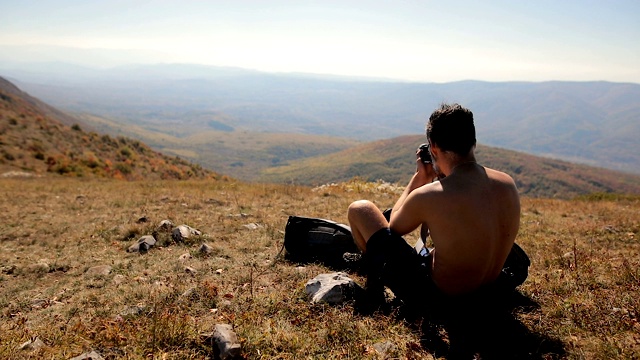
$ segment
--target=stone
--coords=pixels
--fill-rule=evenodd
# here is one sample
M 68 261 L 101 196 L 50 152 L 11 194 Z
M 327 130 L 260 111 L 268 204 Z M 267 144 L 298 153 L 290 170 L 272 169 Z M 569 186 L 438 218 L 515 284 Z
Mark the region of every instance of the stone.
M 236 334 L 233 330 L 232 326 L 228 324 L 216 324 L 213 333 L 205 334 L 200 335 L 205 338 L 205 342 L 209 343 L 213 346 L 214 354 L 222 360 L 238 358 L 241 354 L 241 345 Z
M 147 251 L 151 248 L 154 247 L 157 241 L 156 240 L 152 235 L 145 235 L 140 238 L 136 243 L 130 246 L 127 250 L 127 252 L 139 252 L 143 253 Z
M 180 225 L 172 230 L 172 234 L 171 235 L 173 240 L 177 242 L 181 242 L 194 236 L 199 236 L 202 234 L 200 231 L 190 227 L 186 225 Z
M 374 348 L 376 352 L 380 354 L 382 358 L 392 358 L 391 353 L 395 351 L 396 350 L 396 346 L 390 341 L 385 341 L 387 342 L 382 342 L 374 344 L 373 347 Z
M 42 274 L 47 273 L 50 271 L 50 266 L 48 263 L 44 262 L 41 261 L 41 262 L 34 264 L 29 265 L 28 267 L 28 271 L 32 273 Z
M 172 222 L 169 220 L 162 220 L 157 227 L 157 230 L 165 231 L 167 232 L 171 230 L 174 226 L 173 222 Z
M 357 283 L 347 276 L 347 274 L 342 272 L 334 272 L 336 273 L 320 274 L 313 279 L 308 281 L 305 286 L 305 290 L 312 303 L 326 302 L 332 305 L 341 304 L 346 301 L 355 299 L 356 293 L 363 290 Z
M 14 274 L 17 268 L 15 265 L 6 265 L 4 266 L 0 266 L 0 273 L 10 275 Z
M 112 269 L 112 267 L 108 265 L 99 265 L 89 268 L 85 273 L 85 275 L 90 276 L 104 276 L 109 275 Z
M 193 275 L 197 274 L 197 270 L 191 267 L 185 267 L 185 272 L 189 274 Z
M 133 306 L 129 306 L 122 311 L 119 315 L 122 317 L 132 316 L 136 316 L 142 314 L 146 308 L 145 306 L 141 305 L 135 305 Z
M 256 230 L 261 227 L 259 224 L 255 223 L 248 223 L 250 224 L 243 225 L 243 227 L 249 230 Z
M 112 281 L 115 285 L 119 285 L 123 283 L 126 279 L 126 277 L 125 276 L 121 274 L 118 274 L 114 276 Z
M 191 287 L 185 291 L 181 296 L 186 298 L 190 298 L 198 296 L 197 295 L 197 288 L 195 287 Z
M 48 307 L 50 305 L 50 301 L 45 299 L 34 299 L 31 304 L 32 308 L 36 309 L 40 309 Z
M 84 353 L 80 355 L 70 359 L 71 360 L 104 360 L 104 359 L 100 354 L 95 351 L 92 350 L 91 352 Z
M 39 338 L 35 337 L 24 343 L 19 346 L 19 350 L 32 351 L 38 350 L 41 348 L 45 346 L 45 345 Z
M 199 252 L 203 254 L 208 254 L 206 255 L 213 253 L 214 250 L 213 249 L 211 246 L 205 243 L 203 243 L 200 248 L 199 251 Z
M 149 222 L 149 218 L 147 216 L 143 216 L 139 218 L 139 219 L 135 222 L 139 224 Z
M 181 261 L 185 261 L 191 259 L 192 259 L 192 255 L 189 253 L 185 253 L 181 255 L 180 254 L 179 260 Z

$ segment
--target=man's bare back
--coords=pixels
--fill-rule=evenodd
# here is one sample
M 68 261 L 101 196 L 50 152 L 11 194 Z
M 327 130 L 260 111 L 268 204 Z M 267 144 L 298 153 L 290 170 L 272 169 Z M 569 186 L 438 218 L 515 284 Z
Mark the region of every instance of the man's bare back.
M 446 178 L 415 190 L 407 201 L 415 201 L 420 209 L 411 209 L 421 216 L 421 225 L 428 228 L 435 248 L 433 256 L 433 280 L 442 291 L 449 294 L 465 293 L 497 279 L 518 232 L 520 207 L 518 194 L 513 180 L 504 173 L 482 167 L 474 162 L 459 164 Z M 409 229 L 396 224 L 403 223 L 402 213 L 396 213 L 391 222 L 391 229 L 402 234 Z

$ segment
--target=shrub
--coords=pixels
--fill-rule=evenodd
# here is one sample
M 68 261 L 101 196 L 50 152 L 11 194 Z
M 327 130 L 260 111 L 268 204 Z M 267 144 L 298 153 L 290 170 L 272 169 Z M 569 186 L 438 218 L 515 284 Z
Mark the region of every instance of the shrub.
M 132 150 L 129 147 L 125 146 L 120 149 L 120 154 L 124 156 L 126 158 L 130 158 L 132 154 Z
M 14 155 L 9 152 L 5 150 L 4 149 L 3 154 L 4 158 L 7 160 L 11 161 L 15 160 L 15 159 Z
M 125 163 L 117 163 L 115 166 L 115 167 L 118 171 L 124 175 L 127 175 L 132 173 L 132 167 L 129 165 Z

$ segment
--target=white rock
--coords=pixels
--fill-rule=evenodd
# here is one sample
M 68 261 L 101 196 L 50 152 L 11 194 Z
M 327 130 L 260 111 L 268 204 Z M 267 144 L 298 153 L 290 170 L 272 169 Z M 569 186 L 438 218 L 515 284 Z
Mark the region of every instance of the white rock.
M 156 239 L 153 236 L 149 235 L 145 235 L 140 238 L 136 243 L 130 246 L 127 250 L 127 252 L 145 252 L 149 250 L 150 248 L 154 247 L 156 243 Z
M 108 265 L 98 265 L 100 266 L 95 266 L 88 269 L 85 273 L 85 275 L 90 276 L 104 276 L 109 275 L 112 269 L 112 267 Z
M 199 251 L 200 253 L 205 254 L 209 254 L 213 253 L 214 250 L 213 249 L 211 246 L 205 243 L 203 243 L 200 248 Z
M 225 360 L 234 358 L 240 355 L 241 351 L 241 346 L 239 342 L 236 334 L 233 330 L 231 325 L 227 324 L 216 324 L 213 335 L 213 339 L 218 347 L 220 359 Z
M 194 236 L 199 236 L 202 234 L 200 231 L 190 227 L 186 225 L 180 225 L 172 230 L 172 239 L 177 242 L 181 242 Z
M 37 350 L 45 346 L 45 345 L 40 339 L 36 337 L 20 345 L 19 348 L 21 350 L 25 350 L 30 351 Z
M 69 360 L 104 360 L 104 359 L 100 354 L 95 351 L 90 351 L 92 352 L 85 353 L 75 357 Z
M 331 304 L 340 304 L 348 300 L 353 299 L 357 291 L 362 288 L 346 275 L 346 273 L 340 272 L 335 273 L 321 274 L 306 283 L 305 290 L 310 299 L 314 303 L 325 302 Z

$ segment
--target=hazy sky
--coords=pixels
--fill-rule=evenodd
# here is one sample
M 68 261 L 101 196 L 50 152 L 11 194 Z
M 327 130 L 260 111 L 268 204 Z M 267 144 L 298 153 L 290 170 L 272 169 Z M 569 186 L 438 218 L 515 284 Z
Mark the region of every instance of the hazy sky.
M 518 0 L 388 1 L 307 1 L 253 0 L 215 1 L 58 0 L 0 0 L 0 59 L 24 62 L 59 60 L 87 65 L 110 66 L 123 62 L 168 63 L 178 62 L 230 66 L 277 72 L 299 72 L 380 77 L 415 81 L 442 82 L 469 79 L 494 81 L 597 80 L 640 83 L 640 0 L 552 0 L 522 1 Z

